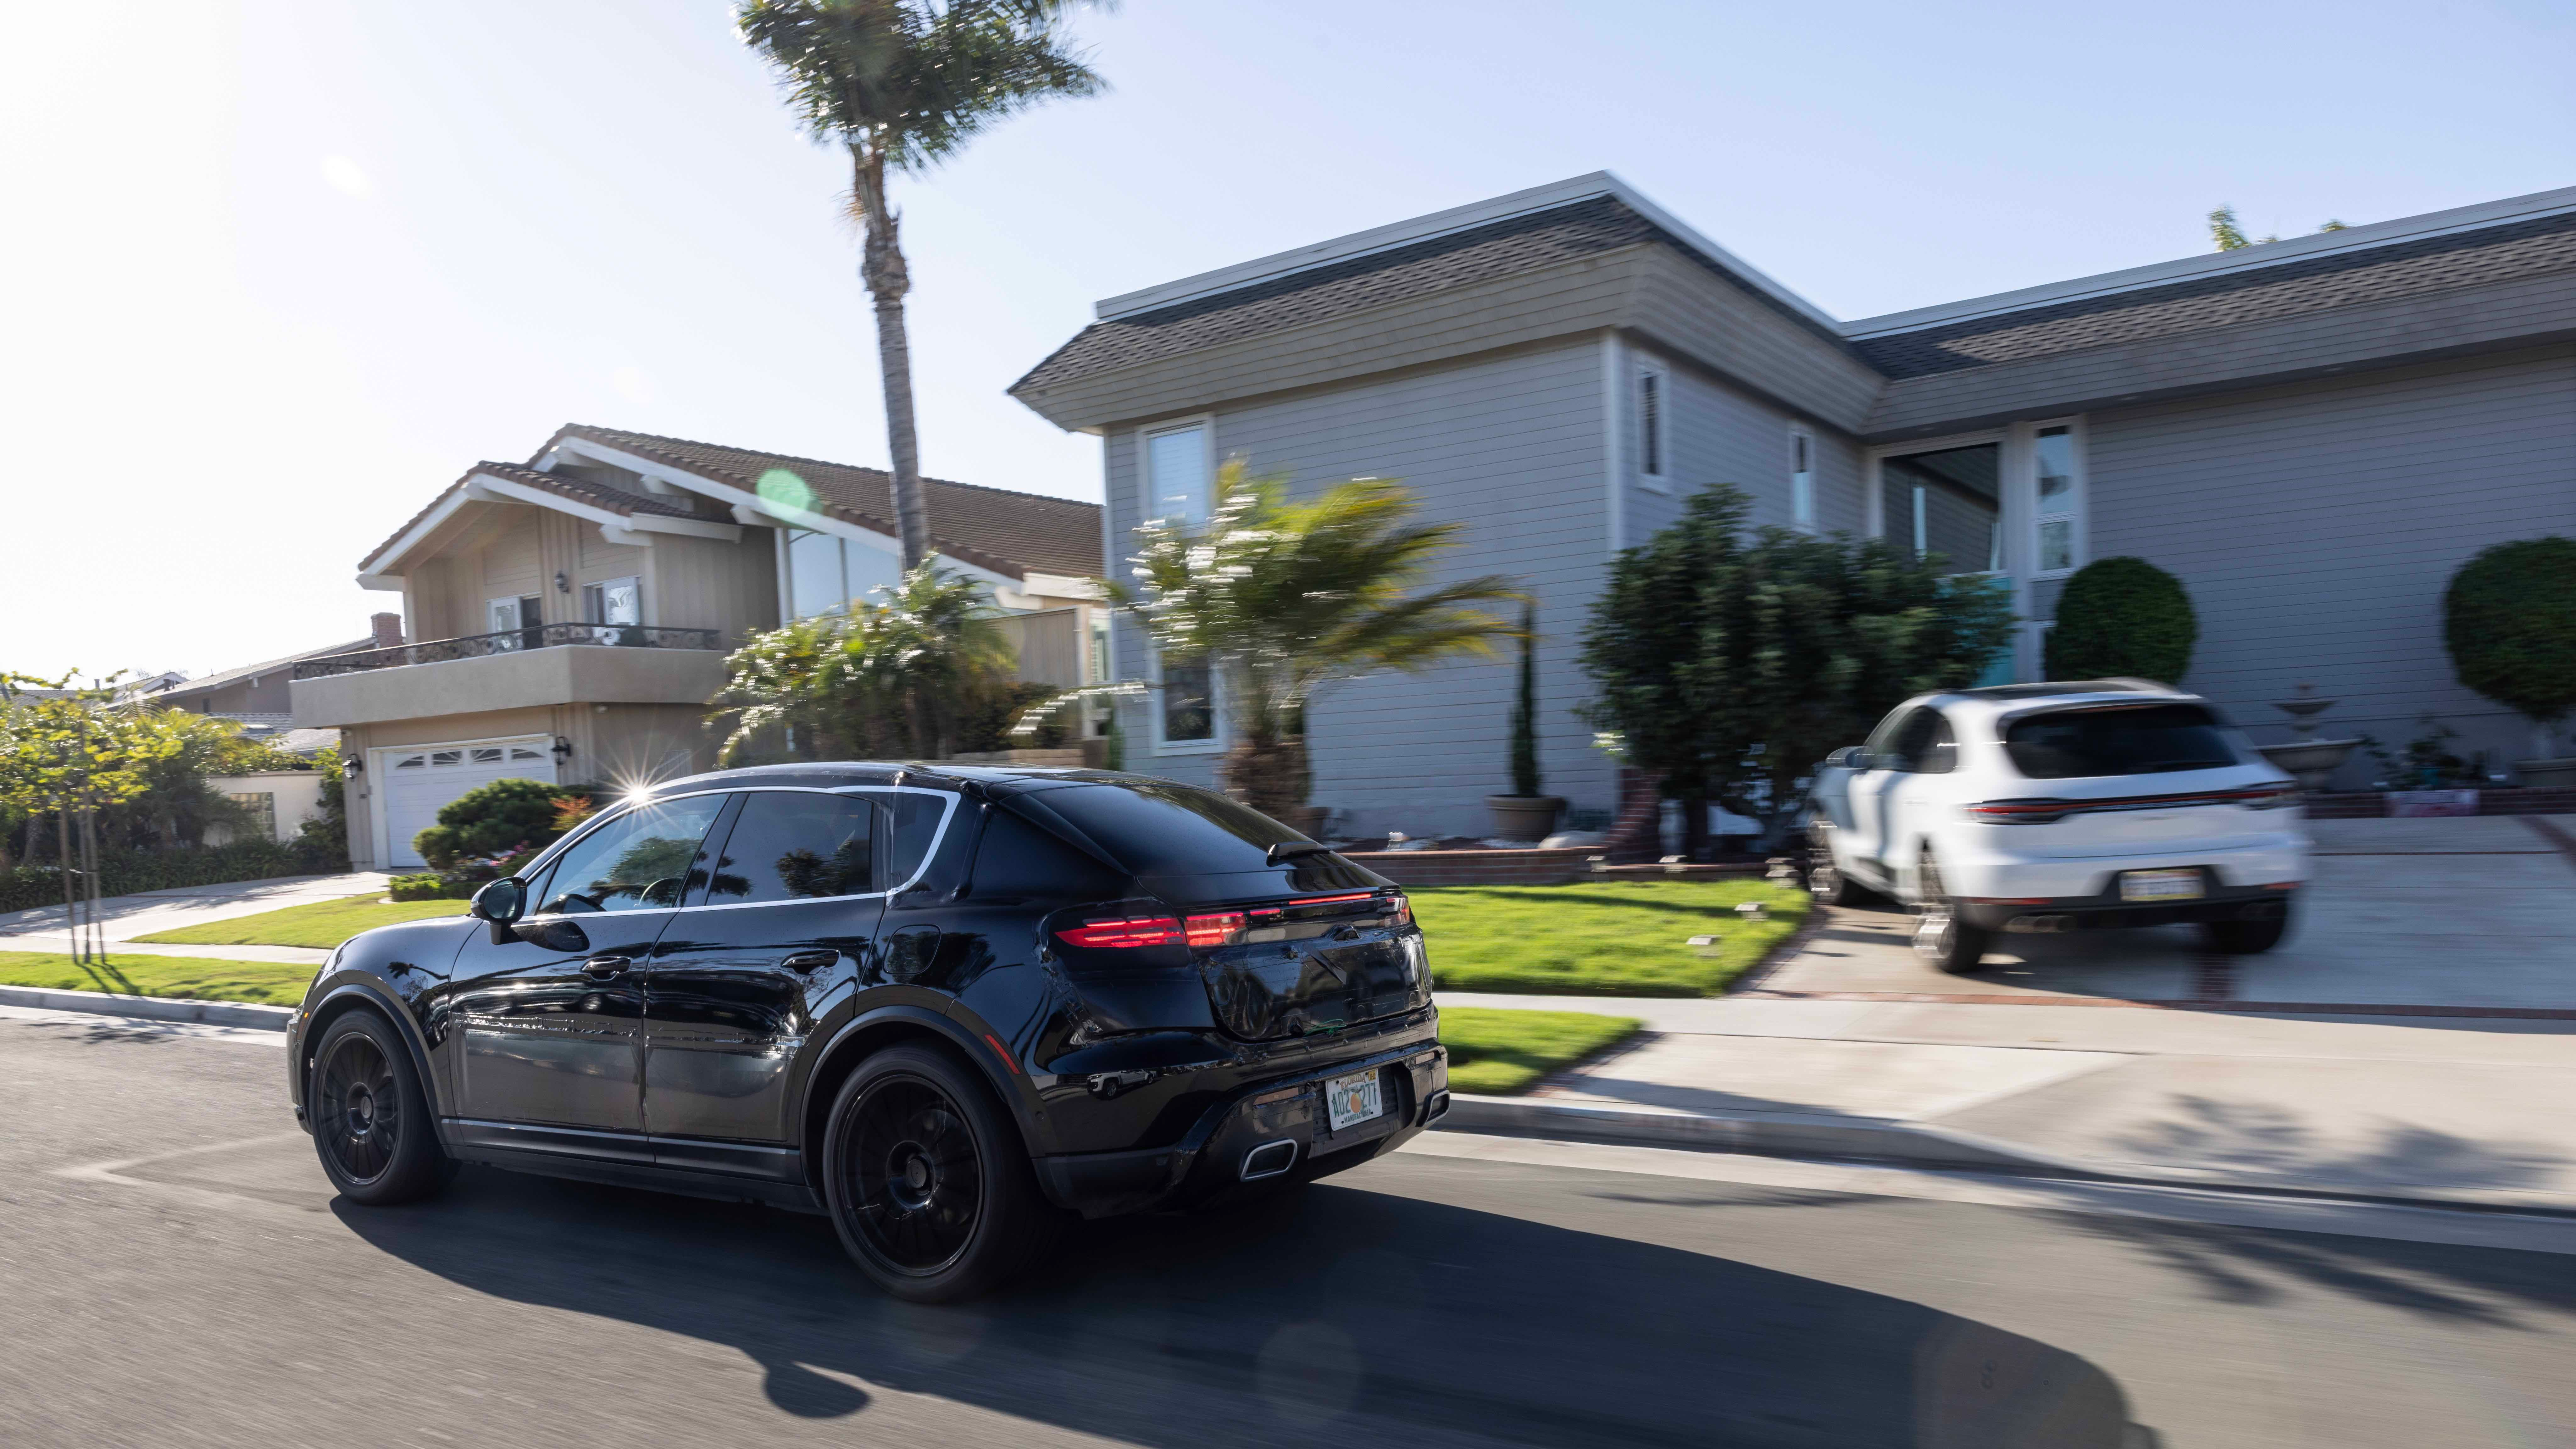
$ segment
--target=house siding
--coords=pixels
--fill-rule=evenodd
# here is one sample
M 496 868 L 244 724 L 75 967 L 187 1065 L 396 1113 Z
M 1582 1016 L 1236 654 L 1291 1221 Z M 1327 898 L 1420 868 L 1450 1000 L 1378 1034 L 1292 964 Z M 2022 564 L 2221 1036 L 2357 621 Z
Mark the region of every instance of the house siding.
M 2442 595 L 2454 571 L 2478 550 L 2501 541 L 2576 532 L 2576 349 L 2562 348 L 2473 363 L 2458 362 L 2197 401 L 2097 413 L 2089 420 L 2092 558 L 2135 554 L 2177 574 L 2191 594 L 2202 632 L 2186 686 L 2218 700 L 2262 742 L 2290 737 L 2269 701 L 2290 698 L 2301 681 L 2340 703 L 2322 719 L 2328 737 L 2367 733 L 2394 747 L 2420 733 L 2426 712 L 2462 734 L 2454 747 L 2506 762 L 2528 754 L 2527 723 L 2457 683 L 2442 640 Z M 2377 770 L 2362 754 L 2336 783 L 2367 784 Z
M 1545 787 L 1581 808 L 1608 810 L 1613 805 L 1613 770 L 1573 711 L 1590 693 L 1578 666 L 1579 635 L 1610 547 L 1605 518 L 1601 340 L 1499 356 L 1246 407 L 1216 410 L 1215 456 L 1242 456 L 1257 473 L 1286 475 L 1300 497 L 1356 475 L 1399 479 L 1420 498 L 1426 520 L 1463 524 L 1462 542 L 1437 566 L 1434 583 L 1499 572 L 1539 597 L 1539 728 Z M 1483 834 L 1489 830 L 1481 796 L 1508 789 L 1507 747 L 1516 672 L 1508 647 L 1501 658 L 1343 683 L 1329 690 L 1309 711 L 1315 803 L 1340 812 L 1335 827 L 1356 833 Z M 1115 428 L 1104 441 L 1106 487 L 1120 574 L 1142 514 L 1135 428 Z M 1215 755 L 1154 753 L 1147 704 L 1135 701 L 1125 716 L 1128 768 L 1205 785 L 1215 781 Z M 1122 678 L 1151 676 L 1142 634 L 1124 617 L 1114 627 L 1115 667 Z
M 1859 533 L 1863 525 L 1862 450 L 1855 438 L 1825 422 L 1795 414 L 1659 350 L 1633 343 L 1629 348 L 1631 377 L 1642 363 L 1661 363 L 1669 380 L 1668 466 L 1662 492 L 1637 473 L 1634 390 L 1621 397 L 1626 469 L 1631 479 L 1622 544 L 1633 547 L 1678 519 L 1690 494 L 1721 483 L 1744 491 L 1751 503 L 1750 522 L 1756 527 L 1792 527 L 1790 434 L 1802 423 L 1814 441 L 1818 531 Z

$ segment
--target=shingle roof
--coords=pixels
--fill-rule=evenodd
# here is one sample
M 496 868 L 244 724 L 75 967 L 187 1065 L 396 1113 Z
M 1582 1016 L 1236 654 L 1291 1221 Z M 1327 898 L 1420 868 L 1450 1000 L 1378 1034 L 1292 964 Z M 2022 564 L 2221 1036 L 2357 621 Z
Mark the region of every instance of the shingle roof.
M 1660 228 L 1611 197 L 1597 197 L 1297 272 L 1165 308 L 1089 325 L 1011 386 L 1016 393 L 1242 338 L 1263 334 L 1565 261 L 1587 257 L 1663 238 Z
M 181 681 L 145 696 L 156 701 L 211 691 L 241 680 L 261 675 L 303 660 L 368 649 L 376 646 L 371 636 L 356 641 L 339 643 Z
M 1099 504 L 931 479 L 924 479 L 935 544 L 941 553 L 1015 577 L 1033 571 L 1091 578 L 1103 570 Z M 779 469 L 793 474 L 814 492 L 817 511 L 839 520 L 896 537 L 890 474 L 883 470 L 570 423 L 556 435 L 588 439 L 687 472 L 757 493 L 763 476 Z
M 2050 304 L 1861 340 L 1853 345 L 1865 361 L 1891 378 L 1913 377 L 2447 290 L 2576 267 L 2576 214 L 2537 218 L 2061 303 Z

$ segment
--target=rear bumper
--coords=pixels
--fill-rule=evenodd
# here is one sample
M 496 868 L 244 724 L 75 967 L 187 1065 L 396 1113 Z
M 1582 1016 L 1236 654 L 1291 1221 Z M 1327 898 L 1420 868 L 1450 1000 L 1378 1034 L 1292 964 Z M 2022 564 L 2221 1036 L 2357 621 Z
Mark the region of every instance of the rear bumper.
M 2201 868 L 2213 900 L 2222 892 L 2304 883 L 2309 874 L 2306 837 L 2290 832 L 2219 846 L 2176 841 L 2171 848 L 2108 856 L 2059 856 L 2025 853 L 2009 848 L 2011 827 L 1976 827 L 1967 839 L 1938 840 L 1939 860 L 1948 894 L 1963 898 L 2044 898 L 2053 902 L 2098 899 L 2117 905 L 2117 877 L 2129 869 Z
M 1447 1105 L 1446 1050 L 1430 1040 L 1416 1040 L 1398 1047 L 1246 1086 L 1206 1112 L 1180 1141 L 1166 1148 L 1041 1156 L 1033 1161 L 1042 1188 L 1056 1205 L 1093 1217 L 1193 1206 L 1233 1195 L 1328 1175 L 1383 1155 L 1426 1128 Z M 1371 1070 L 1380 1074 L 1383 1115 L 1337 1132 L 1330 1130 L 1321 1095 L 1325 1081 Z M 1283 1164 L 1279 1143 L 1293 1144 Z
M 2296 889 L 2273 886 L 2233 886 L 2212 881 L 2204 869 L 2204 896 L 2188 901 L 2127 902 L 2120 899 L 2116 875 L 2104 890 L 2091 895 L 2041 899 L 1996 900 L 1958 899 L 1953 904 L 1959 918 L 1968 924 L 1993 930 L 2043 933 L 2223 921 L 2275 920 L 2286 916 Z

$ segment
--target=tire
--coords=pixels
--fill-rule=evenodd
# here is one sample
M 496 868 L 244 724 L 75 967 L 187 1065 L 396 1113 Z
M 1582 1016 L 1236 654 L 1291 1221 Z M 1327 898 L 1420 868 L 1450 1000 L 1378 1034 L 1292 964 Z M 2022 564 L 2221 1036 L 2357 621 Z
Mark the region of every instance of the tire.
M 1953 901 L 1944 890 L 1936 860 L 1927 849 L 1921 860 L 1918 879 L 1917 921 L 1913 941 L 1917 954 L 1943 973 L 1962 975 L 1977 971 L 1991 942 L 1991 932 L 1959 919 Z
M 2280 915 L 2269 919 L 2204 922 L 2201 927 L 2202 940 L 2207 949 L 2223 954 L 2236 955 L 2258 954 L 2272 950 L 2283 938 L 2290 922 L 2287 902 Z
M 334 1020 L 314 1048 L 307 1093 L 308 1115 L 321 1165 L 340 1195 L 358 1203 L 377 1207 L 413 1201 L 437 1194 L 454 1175 L 454 1166 L 438 1143 L 435 1121 L 409 1050 L 393 1025 L 375 1010 L 359 1007 Z
M 844 1247 L 868 1277 L 893 1297 L 920 1303 L 949 1303 L 989 1292 L 1053 1249 L 1062 1221 L 1039 1191 L 1021 1135 L 987 1085 L 947 1052 L 924 1044 L 902 1044 L 875 1053 L 854 1071 L 835 1100 L 825 1138 L 824 1183 L 828 1208 Z
M 1834 860 L 1829 841 L 1830 826 L 1820 819 L 1810 823 L 1806 832 L 1808 857 L 1807 886 L 1814 899 L 1829 906 L 1850 907 L 1862 904 L 1870 893 L 1843 873 Z

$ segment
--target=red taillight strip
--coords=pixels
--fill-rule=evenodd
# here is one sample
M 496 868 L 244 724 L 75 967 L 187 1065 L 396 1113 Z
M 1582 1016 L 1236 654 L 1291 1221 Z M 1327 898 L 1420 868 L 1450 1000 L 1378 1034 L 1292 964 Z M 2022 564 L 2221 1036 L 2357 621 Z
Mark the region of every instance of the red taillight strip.
M 2035 816 L 2059 817 L 2072 814 L 2100 811 L 2185 807 L 2236 802 L 2281 801 L 2296 795 L 2294 787 L 2268 787 L 2089 800 L 2042 800 L 1985 802 L 1966 807 L 1971 815 L 1996 821 Z
M 1088 921 L 1079 926 L 1060 929 L 1055 934 L 1068 945 L 1096 949 L 1120 949 L 1177 944 L 1184 939 L 1182 921 L 1169 917 L 1137 917 Z
M 1317 897 L 1301 898 L 1288 902 L 1289 907 L 1299 907 L 1375 899 L 1375 892 L 1360 892 L 1354 893 Z

